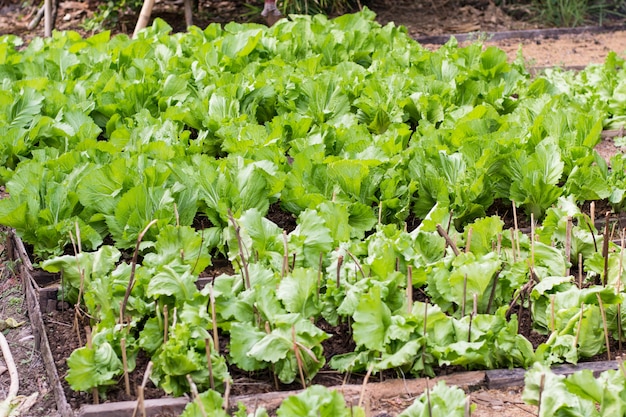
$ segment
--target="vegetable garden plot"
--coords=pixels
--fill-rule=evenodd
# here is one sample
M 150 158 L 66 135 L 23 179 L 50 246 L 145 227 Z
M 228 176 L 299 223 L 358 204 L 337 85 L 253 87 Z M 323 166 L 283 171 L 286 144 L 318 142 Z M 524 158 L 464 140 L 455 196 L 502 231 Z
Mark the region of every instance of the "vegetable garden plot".
M 623 125 L 624 62 L 611 54 L 605 64 L 574 73 L 554 71 L 533 79 L 520 63 L 508 63 L 504 52 L 476 44 L 460 49 L 453 40 L 436 52 L 426 51 L 391 24 L 381 28 L 367 11 L 334 19 L 294 16 L 270 28 L 254 25 L 211 26 L 172 36 L 160 20 L 134 40 L 104 33 L 85 40 L 72 33 L 62 33 L 18 51 L 16 37 L 3 37 L 0 46 L 0 125 L 3 166 L 0 175 L 11 197 L 0 202 L 0 222 L 12 227 L 31 248 L 38 266 L 63 275 L 61 295 L 90 318 L 92 340 L 70 355 L 66 380 L 76 390 L 104 394 L 134 369 L 139 354 L 152 359 L 151 381 L 169 394 L 180 395 L 198 389 L 204 402 L 218 405 L 231 385 L 234 368 L 254 376 L 269 375 L 279 383 L 309 385 L 322 369 L 375 376 L 385 371 L 414 376 L 432 375 L 443 366 L 479 369 L 573 362 L 602 353 L 622 333 L 623 251 L 578 208 L 584 201 L 607 200 L 618 213 L 624 204 L 624 160 L 621 154 L 611 159 L 611 167 L 594 151 L 603 130 Z M 496 200 L 512 202 L 538 223 L 532 239 L 487 213 Z M 323 347 L 330 334 L 321 324 L 350 326 L 354 350 L 327 358 Z M 531 313 L 534 329 L 548 338 L 536 347 L 520 333 L 514 307 L 521 302 Z M 210 285 L 198 290 L 197 277 L 219 257 L 227 259 L 234 270 L 216 276 Z M 268 219 L 271 206 L 296 223 L 287 229 Z M 582 278 L 569 275 L 580 261 L 585 273 Z M 417 226 L 409 230 L 404 224 L 413 218 Z

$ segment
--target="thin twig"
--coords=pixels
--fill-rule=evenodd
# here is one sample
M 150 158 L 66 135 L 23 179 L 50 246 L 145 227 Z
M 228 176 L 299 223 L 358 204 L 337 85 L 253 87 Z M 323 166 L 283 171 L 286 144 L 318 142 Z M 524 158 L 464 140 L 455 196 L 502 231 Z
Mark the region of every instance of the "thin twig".
M 438 234 L 445 239 L 447 245 L 451 247 L 455 255 L 458 256 L 460 253 L 456 245 L 452 240 L 448 234 L 443 228 L 441 225 L 437 224 L 436 227 Z
M 140 244 L 144 236 L 152 225 L 153 225 L 159 220 L 153 219 L 142 231 L 138 236 L 136 244 L 135 249 L 131 263 L 131 270 L 128 284 L 122 303 L 120 307 L 120 314 L 119 321 L 120 325 L 124 325 L 124 318 L 126 306 L 131 292 L 134 285 L 134 280 Z
M 606 314 L 601 297 L 599 293 L 596 293 L 597 298 L 599 303 L 599 306 L 603 323 L 604 332 L 605 336 L 605 341 L 607 352 L 607 358 L 610 362 L 611 358 L 611 354 L 609 340 L 609 336 L 607 323 Z

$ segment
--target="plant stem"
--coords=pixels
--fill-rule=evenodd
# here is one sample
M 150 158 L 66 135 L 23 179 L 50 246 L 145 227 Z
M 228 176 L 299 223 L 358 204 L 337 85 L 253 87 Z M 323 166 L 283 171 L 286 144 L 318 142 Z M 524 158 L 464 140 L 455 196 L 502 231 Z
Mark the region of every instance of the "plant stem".
M 212 362 L 211 357 L 211 346 L 210 339 L 206 337 L 205 342 L 205 349 L 207 361 L 208 368 L 209 372 L 210 386 L 212 390 L 215 390 L 215 383 L 214 379 Z
M 169 321 L 168 305 L 164 303 L 163 310 L 163 319 L 164 323 L 163 338 L 163 344 L 167 343 L 168 339 Z
M 122 357 L 123 365 L 124 378 L 125 388 L 125 392 L 127 396 L 130 396 L 130 387 L 128 369 L 127 361 L 126 340 L 127 339 L 123 338 L 120 341 Z
M 219 353 L 220 349 L 219 348 L 219 341 L 217 323 L 216 315 L 215 298 L 213 291 L 213 282 L 209 289 L 209 296 L 211 313 L 212 323 L 212 331 L 213 337 L 214 349 Z

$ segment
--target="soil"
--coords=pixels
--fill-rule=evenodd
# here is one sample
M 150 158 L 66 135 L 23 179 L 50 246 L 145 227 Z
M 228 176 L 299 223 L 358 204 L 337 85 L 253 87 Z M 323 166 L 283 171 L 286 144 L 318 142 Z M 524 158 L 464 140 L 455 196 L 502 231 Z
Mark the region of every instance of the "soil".
M 532 21 L 532 12 L 522 7 L 503 9 L 486 0 L 460 1 L 372 0 L 361 3 L 376 12 L 380 24 L 391 22 L 405 26 L 409 34 L 418 40 L 440 35 L 473 33 L 465 43 L 477 38 L 502 49 L 514 60 L 519 51 L 528 64 L 537 68 L 555 66 L 578 67 L 594 63 L 602 63 L 611 50 L 626 58 L 626 21 L 603 22 L 613 29 L 606 33 L 585 32 L 576 34 L 553 33 L 545 36 L 522 31 L 519 36 L 496 40 L 493 33 L 540 29 L 541 25 Z M 20 279 L 15 273 L 15 263 L 8 259 L 4 238 L 7 232 L 0 229 L 0 320 L 15 319 L 20 326 L 3 330 L 8 341 L 20 374 L 20 396 L 36 394 L 37 399 L 21 416 L 58 416 L 39 351 L 35 350 L 33 332 L 28 320 Z M 472 403 L 476 405 L 473 416 L 521 416 L 536 415 L 537 408 L 523 403 L 519 389 L 505 390 L 481 390 L 471 393 Z M 50 342 L 62 381 L 67 368 L 64 359 L 80 344 L 73 324 L 74 310 L 54 312 L 45 317 Z M 0 0 L 0 34 L 16 34 L 27 42 L 34 37 L 43 35 L 43 21 L 32 30 L 27 29 L 39 7 L 39 3 L 17 0 Z M 203 0 L 193 22 L 201 27 L 211 22 L 223 23 L 252 21 L 263 22 L 258 15 L 250 15 L 251 9 L 260 7 L 260 0 L 250 3 L 229 0 L 210 2 Z M 98 4 L 92 0 L 83 2 L 66 0 L 60 3 L 55 27 L 60 30 L 74 30 L 87 37 L 91 33 L 84 28 L 85 20 L 93 16 Z M 234 374 L 233 394 L 269 392 L 275 389 L 266 375 Z M 181 2 L 159 0 L 152 15 L 165 19 L 176 31 L 185 30 Z M 319 323 L 322 328 L 334 336 L 325 343 L 325 354 L 329 356 L 350 349 L 347 327 L 332 328 Z M 412 401 L 399 394 L 395 399 L 379 403 L 372 413 L 381 417 L 397 414 Z M 531 331 L 527 312 L 520 311 L 520 333 L 528 337 L 536 347 L 546 338 Z M 112 33 L 131 33 L 137 16 L 129 13 L 121 17 Z M 344 383 L 343 376 L 325 368 L 314 382 L 335 385 Z M 65 383 L 65 392 L 72 407 L 94 401 L 91 394 L 73 393 Z M 284 225 L 288 232 L 296 226 L 294 220 L 275 208 L 269 213 L 273 222 Z M 0 358 L 0 398 L 5 398 L 10 382 L 7 372 L 2 372 L 4 363 Z M 141 360 L 131 380 L 131 393 L 142 378 L 145 360 Z M 606 159 L 617 150 L 609 138 L 598 149 Z M 107 401 L 128 399 L 121 387 L 108 392 Z M 511 220 L 511 207 L 495 206 L 495 210 Z M 519 227 L 527 227 L 531 223 L 519 212 Z M 425 47 L 433 49 L 440 47 L 440 42 L 421 42 Z M 160 390 L 149 388 L 147 398 L 161 396 Z M 363 377 L 356 375 L 349 382 L 358 383 Z M 297 386 L 284 386 L 280 389 L 297 389 Z M 216 276 L 217 270 L 204 275 Z M 394 377 L 384 373 L 383 378 Z M 589 22 L 593 27 L 598 22 Z

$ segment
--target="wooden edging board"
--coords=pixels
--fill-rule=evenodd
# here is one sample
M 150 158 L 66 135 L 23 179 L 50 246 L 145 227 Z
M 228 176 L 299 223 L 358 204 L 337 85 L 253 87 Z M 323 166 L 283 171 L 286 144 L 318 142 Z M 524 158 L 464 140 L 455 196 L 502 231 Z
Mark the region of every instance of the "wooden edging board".
M 132 417 L 137 407 L 137 401 L 129 401 L 91 405 L 84 405 L 75 413 L 67 401 L 52 354 L 44 325 L 40 303 L 40 288 L 33 277 L 35 271 L 21 239 L 10 229 L 8 246 L 10 255 L 19 262 L 22 283 L 28 307 L 29 315 L 35 339 L 35 346 L 40 350 L 57 406 L 57 410 L 62 417 Z M 432 386 L 440 381 L 444 381 L 449 385 L 455 385 L 467 391 L 474 391 L 481 388 L 495 389 L 523 387 L 525 369 L 500 369 L 498 370 L 462 372 L 434 378 L 406 379 L 395 379 L 364 385 L 344 385 L 328 387 L 343 394 L 347 404 L 355 405 L 359 404 L 365 408 L 367 416 L 371 415 L 370 411 L 371 405 L 383 400 L 397 398 L 411 399 L 425 392 L 428 386 Z M 230 397 L 229 401 L 230 405 L 244 404 L 250 411 L 262 406 L 270 412 L 277 409 L 285 398 L 302 391 L 279 391 L 269 393 Z M 186 397 L 165 397 L 160 399 L 144 400 L 144 407 L 147 417 L 168 414 L 179 415 L 190 400 Z M 618 369 L 617 361 L 605 361 L 556 366 L 551 369 L 558 374 L 570 374 L 579 370 L 591 369 L 596 375 L 608 369 Z M 231 406 L 232 411 L 237 410 Z
M 59 414 L 63 417 L 74 417 L 74 412 L 68 403 L 60 381 L 47 336 L 39 303 L 39 296 L 36 284 L 32 276 L 34 269 L 23 244 L 20 238 L 16 236 L 11 228 L 8 237 L 11 241 L 9 246 L 13 251 L 8 253 L 13 259 L 19 261 L 19 270 L 21 278 L 22 286 L 25 296 L 36 348 L 40 351 Z

